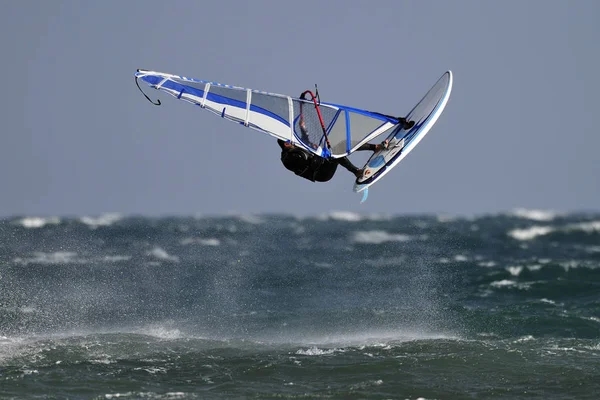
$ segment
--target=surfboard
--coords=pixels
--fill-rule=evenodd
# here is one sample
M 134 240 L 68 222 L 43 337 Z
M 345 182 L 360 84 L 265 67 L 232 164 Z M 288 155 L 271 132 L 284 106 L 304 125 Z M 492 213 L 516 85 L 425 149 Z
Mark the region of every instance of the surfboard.
M 363 167 L 363 174 L 355 180 L 354 187 L 354 192 L 362 192 L 381 179 L 407 156 L 432 128 L 443 111 L 449 98 L 452 88 L 453 76 L 451 71 L 446 71 L 415 107 L 405 117 L 407 122 L 414 121 L 414 125 L 408 128 L 408 124 L 399 124 L 393 127 L 386 138 L 389 142 L 388 147 L 373 154 Z

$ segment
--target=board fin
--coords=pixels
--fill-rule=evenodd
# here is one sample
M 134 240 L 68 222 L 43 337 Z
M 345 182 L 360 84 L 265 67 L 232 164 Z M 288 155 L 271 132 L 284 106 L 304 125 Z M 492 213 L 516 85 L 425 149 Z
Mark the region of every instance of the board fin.
M 368 188 L 365 188 L 363 191 L 363 196 L 360 202 L 361 204 L 365 202 L 367 200 L 368 194 Z

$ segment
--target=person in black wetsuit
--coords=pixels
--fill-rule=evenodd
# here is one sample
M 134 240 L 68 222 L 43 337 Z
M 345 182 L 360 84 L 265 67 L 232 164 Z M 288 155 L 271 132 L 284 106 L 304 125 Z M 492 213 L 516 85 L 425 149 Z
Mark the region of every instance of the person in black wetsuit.
M 357 178 L 361 176 L 362 170 L 353 165 L 351 161 L 346 157 L 336 158 L 323 158 L 300 147 L 278 139 L 278 143 L 281 148 L 281 161 L 285 168 L 293 172 L 297 175 L 314 182 L 325 182 L 331 180 L 337 169 L 338 164 L 341 165 L 356 176 Z M 366 143 L 360 146 L 356 151 L 364 151 L 366 150 L 375 152 L 388 147 L 388 140 L 386 139 L 383 143 L 379 144 Z M 405 129 L 413 128 L 415 121 L 407 121 L 403 118 L 398 118 L 399 121 L 405 125 Z M 303 139 L 308 139 L 306 128 L 301 118 L 300 123 L 300 128 Z
M 323 158 L 300 147 L 291 144 L 282 140 L 278 140 L 281 150 L 281 161 L 285 167 L 297 175 L 314 182 L 325 182 L 331 180 L 337 169 L 338 164 L 341 165 L 357 177 L 359 177 L 362 171 L 354 165 L 347 157 L 335 158 Z M 359 147 L 356 151 L 366 150 L 377 151 L 383 148 L 384 144 L 374 144 L 366 143 Z
M 342 166 L 359 178 L 362 174 L 362 170 L 355 166 L 347 157 L 335 158 L 325 158 L 317 155 L 291 143 L 279 139 L 278 143 L 281 148 L 281 161 L 285 168 L 293 172 L 297 175 L 314 182 L 325 182 L 330 180 L 335 174 L 338 164 Z M 388 147 L 388 139 L 380 144 L 365 143 L 355 150 L 358 151 L 363 151 L 367 150 L 375 152 Z M 301 138 L 304 143 L 311 143 L 311 142 L 302 112 L 299 117 L 299 126 L 301 134 Z M 414 127 L 414 121 L 408 121 L 404 118 L 385 116 L 395 118 L 408 129 Z M 304 100 L 306 91 L 299 97 Z M 312 144 L 316 150 L 317 144 Z

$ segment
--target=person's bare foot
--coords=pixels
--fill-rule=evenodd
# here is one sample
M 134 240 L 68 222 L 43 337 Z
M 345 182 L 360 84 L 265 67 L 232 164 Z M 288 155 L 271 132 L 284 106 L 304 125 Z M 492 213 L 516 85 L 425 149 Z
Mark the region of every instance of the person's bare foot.
M 376 151 L 382 151 L 380 150 L 388 149 L 389 145 L 389 140 L 387 139 L 380 144 L 377 144 L 376 147 Z

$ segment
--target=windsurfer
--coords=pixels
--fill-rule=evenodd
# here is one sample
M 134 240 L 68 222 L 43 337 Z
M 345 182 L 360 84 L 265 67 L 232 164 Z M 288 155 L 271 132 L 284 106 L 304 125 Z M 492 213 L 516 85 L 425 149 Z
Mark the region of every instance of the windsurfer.
M 304 178 L 312 181 L 325 182 L 331 180 L 337 169 L 338 164 L 342 166 L 352 173 L 358 178 L 362 175 L 362 170 L 355 166 L 347 157 L 335 158 L 329 157 L 327 158 L 321 157 L 289 142 L 289 141 L 278 140 L 278 143 L 281 148 L 281 161 L 285 168 Z M 365 143 L 355 150 L 357 151 L 371 151 L 376 152 L 383 149 L 387 149 L 389 141 L 387 139 L 380 144 Z M 299 125 L 302 139 L 308 142 L 308 135 L 306 126 L 301 115 Z M 404 118 L 398 119 L 410 129 L 414 125 L 414 121 L 405 122 Z

